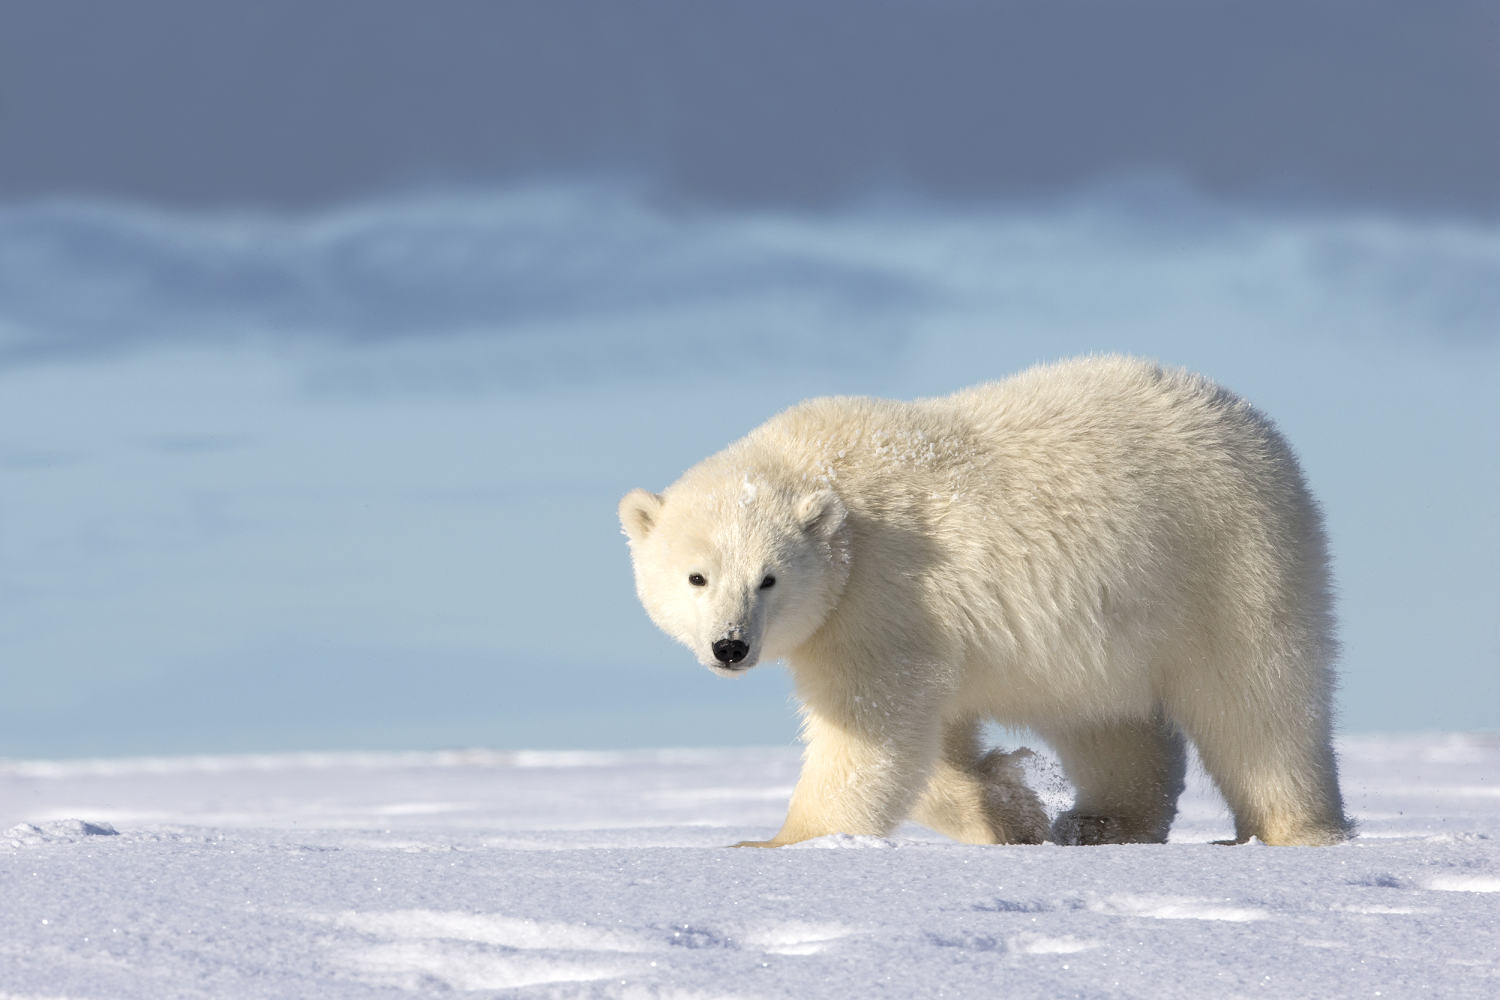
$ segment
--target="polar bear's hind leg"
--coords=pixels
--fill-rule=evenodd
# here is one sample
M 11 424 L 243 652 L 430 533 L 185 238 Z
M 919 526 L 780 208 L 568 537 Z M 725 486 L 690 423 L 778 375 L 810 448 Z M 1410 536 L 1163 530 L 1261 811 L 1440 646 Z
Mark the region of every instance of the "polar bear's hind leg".
M 1354 831 L 1344 815 L 1330 735 L 1328 712 L 1307 707 L 1289 713 L 1286 706 L 1248 695 L 1231 711 L 1184 713 L 1179 717 L 1194 741 L 1204 768 L 1215 782 L 1234 815 L 1236 843 L 1256 838 L 1269 845 L 1322 846 L 1342 842 Z

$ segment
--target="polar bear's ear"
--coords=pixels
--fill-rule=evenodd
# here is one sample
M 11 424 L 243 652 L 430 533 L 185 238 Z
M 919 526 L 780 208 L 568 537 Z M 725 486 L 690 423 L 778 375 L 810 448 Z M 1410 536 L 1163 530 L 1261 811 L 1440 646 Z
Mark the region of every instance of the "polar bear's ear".
M 842 525 L 847 515 L 847 511 L 841 499 L 831 490 L 822 489 L 804 498 L 799 502 L 796 512 L 798 520 L 808 532 L 828 537 L 832 536 Z
M 619 507 L 619 516 L 624 532 L 631 542 L 637 542 L 645 539 L 655 524 L 663 503 L 663 496 L 638 488 L 631 491 L 622 498 Z

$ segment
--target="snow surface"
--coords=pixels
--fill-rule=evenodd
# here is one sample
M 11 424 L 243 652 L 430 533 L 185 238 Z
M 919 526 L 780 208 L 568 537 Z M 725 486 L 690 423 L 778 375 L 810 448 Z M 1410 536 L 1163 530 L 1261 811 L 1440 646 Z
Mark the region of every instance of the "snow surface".
M 910 825 L 891 838 L 835 836 L 776 851 L 726 849 L 723 845 L 776 829 L 799 765 L 794 750 L 349 754 L 0 762 L 0 910 L 0 998 L 394 998 L 462 992 L 525 997 L 1497 997 L 1500 981 L 1500 735 L 1352 738 L 1341 743 L 1346 798 L 1363 831 L 1352 843 L 1324 849 L 1214 846 L 1231 831 L 1227 813 L 1196 774 L 1168 846 L 964 847 Z M 1068 799 L 1054 762 L 1039 754 L 1030 775 L 1053 810 Z

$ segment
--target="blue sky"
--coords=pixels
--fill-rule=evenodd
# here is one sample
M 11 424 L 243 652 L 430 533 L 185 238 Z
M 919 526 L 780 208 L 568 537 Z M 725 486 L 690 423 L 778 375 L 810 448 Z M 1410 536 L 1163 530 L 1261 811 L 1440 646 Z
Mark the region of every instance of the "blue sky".
M 614 504 L 632 486 L 663 487 L 686 467 L 802 397 L 832 393 L 927 396 L 1084 351 L 1127 351 L 1202 370 L 1262 405 L 1293 441 L 1329 517 L 1343 622 L 1342 720 L 1347 730 L 1492 728 L 1500 724 L 1500 405 L 1500 130 L 1475 92 L 1496 71 L 1463 40 L 1495 28 L 1458 3 L 1414 26 L 1399 6 L 1336 4 L 1213 17 L 1145 3 L 1130 26 L 1046 15 L 1012 4 L 877 5 L 854 21 L 783 11 L 765 25 L 648 2 L 628 24 L 597 6 L 453 4 L 418 26 L 407 5 L 365 4 L 346 37 L 327 32 L 338 3 L 296 15 L 277 3 L 209 18 L 168 0 L 148 0 L 112 32 L 69 2 L 17 6 L 0 139 L 25 152 L 0 177 L 0 756 L 348 747 L 783 744 L 795 735 L 784 672 L 769 665 L 736 682 L 712 677 L 652 627 L 636 603 Z M 968 30 L 1030 56 L 1017 67 L 954 40 Z M 547 54 L 568 53 L 579 74 L 548 88 Z M 770 53 L 801 72 L 766 71 Z M 491 60 L 509 45 L 530 61 Z

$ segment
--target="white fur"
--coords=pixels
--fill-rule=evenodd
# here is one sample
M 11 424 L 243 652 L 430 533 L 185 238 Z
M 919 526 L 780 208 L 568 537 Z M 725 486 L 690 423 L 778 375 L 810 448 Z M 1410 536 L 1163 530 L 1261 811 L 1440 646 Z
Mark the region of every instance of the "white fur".
M 763 659 L 786 659 L 805 710 L 806 764 L 775 846 L 831 833 L 885 834 L 907 816 L 968 842 L 1035 842 L 1047 834 L 1045 814 L 1007 755 L 981 754 L 977 729 L 984 719 L 1033 729 L 1054 747 L 1078 793 L 1074 807 L 1051 826 L 1052 838 L 1067 843 L 1163 841 L 1175 812 L 1188 736 L 1234 812 L 1237 838 L 1280 844 L 1329 844 L 1347 835 L 1330 740 L 1331 662 L 1335 656 L 1326 551 L 1320 517 L 1289 447 L 1268 421 L 1242 400 L 1200 377 L 1128 358 L 1102 357 L 1043 366 L 950 396 L 907 403 L 852 397 L 816 399 L 792 408 L 693 468 L 661 495 L 635 490 L 620 502 L 641 599 L 654 621 L 721 674 L 738 672 Z M 727 638 L 749 645 L 743 662 L 721 665 L 712 644 Z

